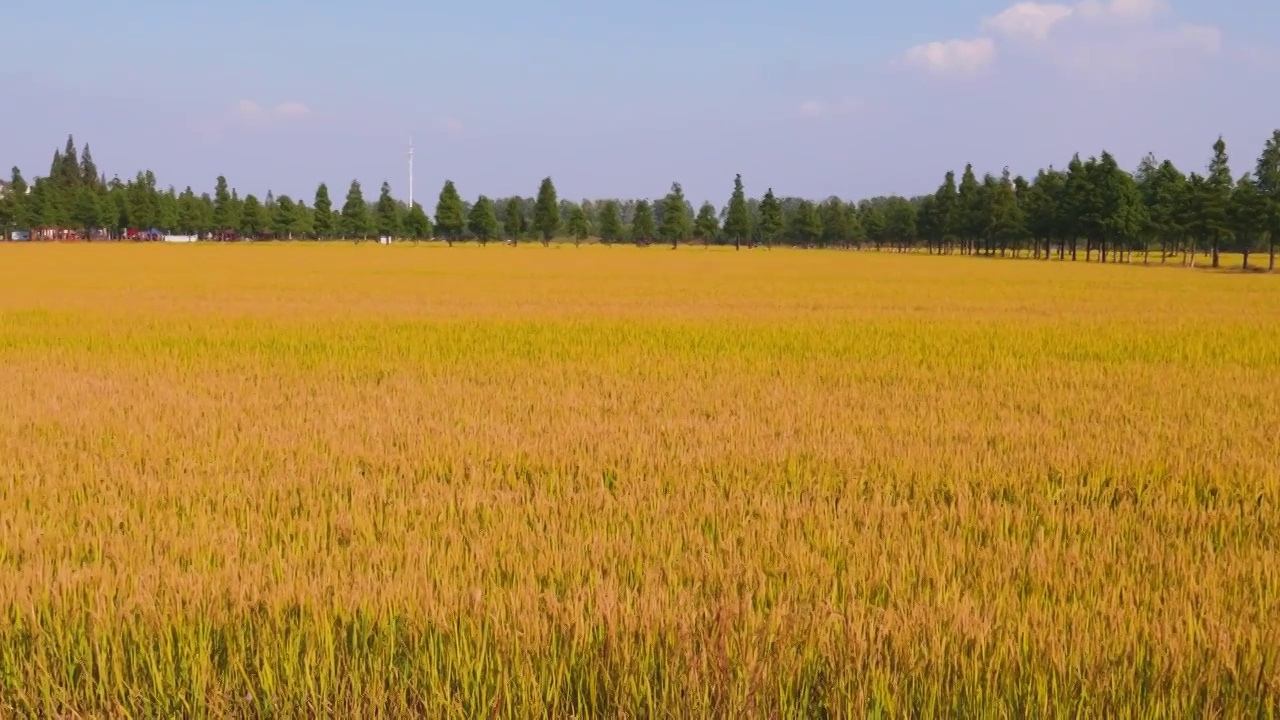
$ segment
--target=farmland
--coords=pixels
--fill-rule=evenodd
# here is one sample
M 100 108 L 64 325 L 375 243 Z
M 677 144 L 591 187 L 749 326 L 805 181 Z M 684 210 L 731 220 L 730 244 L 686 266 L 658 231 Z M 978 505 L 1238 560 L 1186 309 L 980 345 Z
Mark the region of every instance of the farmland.
M 333 245 L 71 246 L 0 246 L 0 707 L 7 715 L 568 717 L 1057 716 L 1275 716 L 1280 693 L 1280 277 L 1153 267 L 829 251 Z

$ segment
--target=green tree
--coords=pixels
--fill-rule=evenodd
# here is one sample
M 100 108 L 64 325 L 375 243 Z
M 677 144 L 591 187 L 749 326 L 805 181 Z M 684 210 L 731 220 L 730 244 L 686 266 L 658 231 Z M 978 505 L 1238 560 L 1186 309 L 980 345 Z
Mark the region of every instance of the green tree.
M 751 237 L 751 220 L 741 174 L 736 174 L 734 181 L 734 187 L 726 211 L 724 226 L 724 232 L 725 236 L 732 239 L 736 250 L 740 249 L 743 240 Z
M 331 238 L 337 230 L 332 207 L 332 203 L 326 183 L 321 183 L 317 188 L 313 201 L 313 226 L 317 239 Z
M 559 205 L 555 188 L 550 177 L 546 177 L 541 182 L 537 196 L 534 215 L 534 228 L 540 233 L 543 245 L 547 246 L 554 237 L 559 227 L 560 219 Z
M 81 184 L 96 190 L 101 190 L 104 184 L 99 177 L 99 171 L 93 158 L 88 144 L 86 143 L 83 148 L 80 158 L 80 165 L 78 174 Z M 101 204 L 101 196 L 98 197 L 99 204 Z
M 622 239 L 624 230 L 621 218 L 619 204 L 617 200 L 610 199 L 605 201 L 601 206 L 599 224 L 599 233 L 601 241 L 606 244 L 611 244 Z
M 239 231 L 242 236 L 252 239 L 269 230 L 270 222 L 267 209 L 252 193 L 245 197 L 241 214 Z
M 638 245 L 647 245 L 655 235 L 655 222 L 652 205 L 646 200 L 640 200 L 636 202 L 633 214 L 631 233 L 633 241 Z
M 977 253 L 977 243 L 984 233 L 989 224 L 981 185 L 977 179 L 971 163 L 966 165 L 956 195 L 954 230 L 961 240 L 961 253 L 973 254 Z
M 662 217 L 658 232 L 659 236 L 664 240 L 671 243 L 672 249 L 676 249 L 680 241 L 688 238 L 692 233 L 692 222 L 687 207 L 687 203 L 681 185 L 677 182 L 673 182 L 669 192 L 662 201 Z
M 1213 268 L 1220 267 L 1220 249 L 1222 241 L 1229 238 L 1231 234 L 1228 214 L 1230 206 L 1233 182 L 1224 140 L 1220 135 L 1213 147 L 1213 157 L 1210 162 L 1203 190 L 1202 221 L 1202 228 L 1211 243 Z
M 407 234 L 415 240 L 426 239 L 431 237 L 433 229 L 429 218 L 420 204 L 416 202 L 414 202 L 406 215 L 405 222 L 405 230 Z
M 567 230 L 575 242 L 575 246 L 589 237 L 590 228 L 588 219 L 585 211 L 582 205 L 575 203 L 570 206 L 568 215 L 567 226 Z
M 400 206 L 392 196 L 390 184 L 384 181 L 381 186 L 379 197 L 376 206 L 377 230 L 380 237 L 394 238 L 399 237 L 402 231 L 402 222 Z
M 219 175 L 216 180 L 213 202 L 213 220 L 215 233 L 221 235 L 235 230 L 238 225 L 238 219 L 234 214 L 231 196 L 226 177 Z
M 830 196 L 822 204 L 820 211 L 822 231 L 822 242 L 824 246 L 833 246 L 839 244 L 847 246 L 851 239 L 850 229 L 852 212 L 848 204 L 836 196 Z
M 1249 257 L 1265 225 L 1267 208 L 1265 197 L 1258 192 L 1257 185 L 1252 176 L 1247 173 L 1234 185 L 1229 213 L 1229 223 L 1237 243 L 1243 255 L 1243 269 L 1249 270 Z
M 759 231 L 761 239 L 766 245 L 771 245 L 780 238 L 785 226 L 783 211 L 782 205 L 773 193 L 772 189 L 768 188 L 760 203 L 760 216 Z
M 715 241 L 719 233 L 719 221 L 715 206 L 710 203 L 704 201 L 699 210 L 693 224 L 693 236 L 702 241 L 704 245 L 708 245 Z
M 1025 233 L 1025 219 L 1018 203 L 1014 185 L 1007 167 L 1003 172 L 1002 177 L 993 190 L 988 206 L 988 223 L 984 234 L 1000 244 L 1002 256 L 1005 249 L 1018 240 Z
M 293 201 L 288 224 L 288 234 L 291 239 L 295 237 L 306 238 L 314 235 L 314 216 L 312 211 L 306 204 L 304 200 Z
M 104 224 L 105 219 L 103 209 L 97 192 L 91 186 L 83 185 L 76 190 L 76 201 L 73 219 L 79 228 L 84 229 L 86 238 L 92 239 L 93 233 Z
M 892 196 L 887 202 L 885 208 L 886 232 L 887 238 L 896 241 L 898 249 L 905 252 L 906 248 L 915 241 L 918 230 L 917 225 L 918 221 L 916 207 L 908 200 L 899 196 Z
M 447 179 L 438 197 L 435 215 L 434 229 L 445 239 L 447 244 L 451 246 L 453 242 L 462 236 L 466 228 L 466 209 L 453 181 Z
M 499 235 L 500 229 L 494 206 L 491 200 L 486 195 L 480 195 L 469 211 L 468 226 L 471 232 L 482 245 L 495 238 Z
M 961 223 L 960 201 L 954 171 L 948 170 L 945 175 L 943 183 L 934 194 L 933 220 L 939 253 L 943 252 L 944 245 L 951 252 L 951 240 L 955 237 Z
M 341 212 L 341 230 L 344 237 L 350 237 L 358 241 L 367 238 L 371 225 L 368 205 L 364 198 L 361 186 L 358 180 L 353 179 L 349 187 Z
M 512 245 L 517 244 L 519 239 L 527 230 L 522 200 L 518 197 L 512 197 L 505 202 L 503 218 L 503 231 Z
M 791 237 L 808 245 L 816 244 L 821 240 L 823 231 L 821 214 L 816 204 L 808 200 L 800 200 L 793 213 L 790 231 Z
M 1280 129 L 1276 129 L 1265 144 L 1255 167 L 1255 175 L 1258 193 L 1262 196 L 1263 214 L 1263 224 L 1268 236 L 1269 270 L 1275 271 L 1275 249 L 1280 240 Z
M 1040 257 L 1040 248 L 1043 247 L 1043 259 L 1049 259 L 1053 240 L 1059 240 L 1059 259 L 1063 258 L 1065 251 L 1065 238 L 1061 213 L 1062 196 L 1065 183 L 1065 175 L 1060 171 L 1051 169 L 1039 171 L 1028 192 L 1025 210 L 1027 229 L 1033 239 L 1034 257 Z
M 295 203 L 288 195 L 281 195 L 275 202 L 271 212 L 272 220 L 271 225 L 272 233 L 279 239 L 292 239 L 292 227 L 294 219 Z
M 864 232 L 864 237 L 876 246 L 878 251 L 888 237 L 888 220 L 883 209 L 875 204 L 864 200 L 859 209 L 859 216 Z

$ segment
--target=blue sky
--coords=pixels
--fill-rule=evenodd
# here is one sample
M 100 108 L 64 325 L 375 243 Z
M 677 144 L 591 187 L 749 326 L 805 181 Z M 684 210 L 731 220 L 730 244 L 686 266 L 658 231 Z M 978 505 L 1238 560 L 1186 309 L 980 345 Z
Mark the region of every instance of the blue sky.
M 735 173 L 743 173 L 749 194 L 859 197 L 932 191 L 948 168 L 1024 172 L 1108 149 L 1130 168 L 1149 150 L 1190 170 L 1204 167 L 1217 134 L 1224 133 L 1237 175 L 1250 167 L 1263 142 L 1279 124 L 1280 4 L 1271 0 L 1065 0 L 1058 2 L 903 0 L 896 2 L 717 0 L 653 0 L 641 5 L 572 0 L 415 3 L 392 0 L 231 0 L 201 5 L 150 0 L 13 0 L 0 18 L 10 54 L 0 66 L 0 163 L 40 176 L 69 133 L 91 144 L 100 167 L 111 175 L 152 168 L 162 183 L 208 191 L 220 172 L 243 193 L 311 195 L 320 180 L 340 189 L 357 177 L 371 197 L 386 179 L 401 198 L 407 191 L 406 146 L 411 133 L 416 145 L 415 198 L 431 210 L 443 179 L 454 179 L 464 196 L 534 194 L 541 177 L 551 174 L 563 197 L 659 197 L 677 180 L 693 200 L 725 201 Z M 54 51 L 43 43 L 58 36 L 70 39 Z

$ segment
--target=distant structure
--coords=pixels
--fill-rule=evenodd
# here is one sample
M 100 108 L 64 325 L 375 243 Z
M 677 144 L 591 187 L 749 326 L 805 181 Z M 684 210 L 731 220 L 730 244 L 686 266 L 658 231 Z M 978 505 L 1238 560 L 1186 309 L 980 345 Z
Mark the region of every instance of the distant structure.
M 414 178 L 413 171 L 413 156 L 414 152 L 413 147 L 413 139 L 410 135 L 409 144 L 408 162 L 409 168 L 408 201 L 408 206 L 411 210 L 413 206 L 413 182 Z

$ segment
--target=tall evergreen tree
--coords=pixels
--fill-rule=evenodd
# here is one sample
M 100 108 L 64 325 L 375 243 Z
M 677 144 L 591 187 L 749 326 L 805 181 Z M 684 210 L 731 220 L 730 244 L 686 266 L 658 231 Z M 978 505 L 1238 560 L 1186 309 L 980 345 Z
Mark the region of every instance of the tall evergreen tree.
M 723 230 L 726 237 L 732 239 L 736 250 L 740 249 L 742 242 L 751 237 L 751 220 L 746 198 L 744 186 L 741 175 L 737 173 L 734 180 L 734 187 L 727 207 Z
M 1142 233 L 1148 222 L 1146 207 L 1142 200 L 1141 192 L 1132 175 L 1122 170 L 1110 153 L 1103 151 L 1098 163 L 1098 184 L 1101 189 L 1102 205 L 1100 226 L 1102 259 L 1105 263 L 1108 245 L 1112 250 L 1113 259 L 1118 262 L 1124 258 L 1124 253 L 1131 249 Z
M 466 228 L 466 209 L 453 181 L 447 179 L 438 197 L 435 215 L 434 229 L 445 239 L 447 244 L 451 246 L 453 242 L 462 236 Z
M 503 224 L 503 231 L 512 245 L 516 244 L 520 238 L 527 230 L 522 200 L 518 197 L 512 197 L 507 200 L 504 207 Z
M 649 201 L 639 199 L 636 203 L 633 214 L 631 233 L 633 241 L 638 245 L 647 245 L 653 238 L 655 234 L 655 222 L 653 208 Z
M 851 240 L 850 233 L 850 220 L 851 210 L 848 204 L 836 196 L 830 196 L 822 205 L 820 209 L 822 232 L 822 243 L 824 247 L 840 244 L 846 244 Z
M 966 164 L 956 196 L 957 210 L 956 230 L 961 239 L 962 252 L 971 254 L 976 253 L 978 240 L 982 237 L 989 224 L 982 189 L 971 164 Z
M 1269 256 L 1268 269 L 1274 271 L 1275 267 L 1275 249 L 1280 240 L 1280 129 L 1276 129 L 1267 141 L 1257 161 L 1255 168 L 1255 177 L 1258 191 L 1262 198 L 1263 209 L 1263 224 L 1268 236 L 1268 252 Z
M 1203 229 L 1207 234 L 1212 250 L 1212 268 L 1220 267 L 1220 249 L 1222 241 L 1230 237 L 1229 212 L 1233 182 L 1224 140 L 1220 135 L 1213 147 L 1213 157 L 1210 162 L 1203 192 Z
M 250 194 L 245 197 L 240 220 L 240 233 L 244 238 L 254 239 L 269 229 L 268 211 L 254 194 Z
M 359 181 L 353 179 L 349 187 L 341 212 L 340 223 L 343 236 L 352 238 L 358 241 L 367 238 L 371 225 L 368 205 L 364 197 Z
M 417 240 L 426 239 L 431 237 L 433 229 L 430 220 L 422 207 L 419 203 L 414 202 L 407 213 L 405 219 L 405 232 L 416 241 Z
M 938 241 L 938 251 L 942 252 L 944 246 L 951 247 L 950 241 L 956 234 L 959 229 L 958 224 L 960 220 L 959 198 L 954 171 L 948 170 L 945 175 L 943 183 L 934 194 L 934 224 Z
M 821 215 L 816 204 L 806 199 L 801 199 L 796 205 L 791 220 L 790 236 L 805 245 L 815 245 L 822 239 L 823 228 Z
M 274 203 L 271 213 L 271 226 L 272 234 L 278 239 L 292 239 L 292 227 L 294 220 L 294 201 L 287 195 L 281 195 Z
M 760 218 L 759 231 L 762 241 L 767 245 L 771 245 L 781 238 L 785 225 L 782 205 L 773 192 L 771 188 L 768 188 L 760 203 Z
M 692 232 L 692 221 L 688 212 L 686 201 L 681 185 L 677 182 L 673 182 L 670 191 L 664 198 L 662 204 L 662 218 L 659 228 L 659 236 L 664 240 L 671 243 L 672 249 L 676 249 L 680 241 L 688 238 Z
M 716 240 L 719 233 L 719 222 L 716 209 L 712 203 L 705 201 L 700 207 L 693 224 L 693 237 L 702 241 L 704 245 L 709 245 Z
M 603 203 L 600 210 L 599 227 L 599 235 L 602 243 L 609 244 L 620 241 L 623 236 L 623 226 L 620 214 L 619 204 L 617 200 L 610 199 Z
M 402 222 L 400 206 L 392 196 L 390 184 L 384 181 L 381 186 L 379 197 L 376 206 L 377 230 L 380 237 L 396 238 L 402 234 Z
M 313 227 L 317 239 L 324 239 L 332 237 L 337 230 L 330 196 L 326 183 L 320 183 L 315 193 L 313 201 Z
M 235 231 L 237 227 L 237 219 L 233 216 L 232 200 L 226 177 L 219 175 L 216 180 L 213 202 L 213 215 L 214 231 L 220 236 L 225 233 Z
M 571 238 L 573 238 L 575 246 L 579 245 L 582 241 L 588 239 L 590 232 L 590 224 L 585 210 L 581 204 L 575 203 L 570 203 L 568 209 L 567 216 L 566 229 Z
M 543 245 L 547 246 L 554 237 L 559 227 L 560 221 L 560 212 L 555 188 L 550 177 L 546 177 L 541 182 L 537 196 L 533 226 L 540 234 Z
M 492 201 L 486 195 L 480 195 L 475 203 L 471 207 L 468 219 L 468 226 L 470 231 L 482 245 L 487 244 L 488 241 L 497 237 L 500 231 L 499 224 Z
M 1229 223 L 1237 244 L 1243 255 L 1243 269 L 1249 270 L 1249 257 L 1265 225 L 1266 215 L 1266 200 L 1258 191 L 1256 181 L 1247 173 L 1234 185 L 1229 212 Z
M 80 158 L 80 164 L 78 176 L 81 183 L 96 190 L 101 189 L 102 183 L 99 177 L 99 171 L 94 160 L 93 160 L 89 145 L 86 143 L 83 148 Z M 99 202 L 102 200 L 99 195 Z

